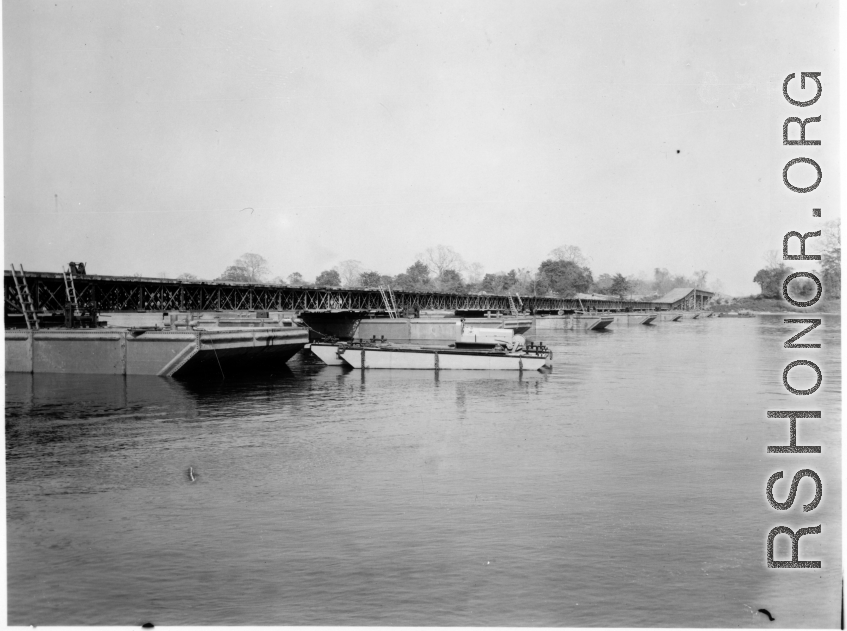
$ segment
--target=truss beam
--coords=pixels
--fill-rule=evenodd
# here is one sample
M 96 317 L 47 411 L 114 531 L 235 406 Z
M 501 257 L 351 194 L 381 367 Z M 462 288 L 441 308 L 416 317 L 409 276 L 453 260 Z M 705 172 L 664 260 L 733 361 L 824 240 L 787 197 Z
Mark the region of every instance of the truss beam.
M 99 312 L 122 311 L 243 311 L 251 310 L 318 311 L 338 310 L 345 311 L 384 311 L 385 303 L 378 289 L 295 287 L 210 281 L 185 281 L 131 277 L 89 276 L 74 277 L 80 310 L 96 308 Z M 394 291 L 397 311 L 415 307 L 425 310 L 496 310 L 511 312 L 510 296 L 506 295 L 464 294 Z M 63 312 L 65 299 L 64 281 L 61 273 L 26 272 L 35 310 Z M 546 311 L 582 309 L 577 300 L 553 297 L 519 296 L 520 303 L 526 308 Z M 585 306 L 600 310 L 613 309 L 654 309 L 657 305 L 653 302 L 593 300 L 582 299 Z M 7 269 L 4 277 L 5 307 L 7 313 L 15 312 L 13 305 L 20 304 L 11 274 Z

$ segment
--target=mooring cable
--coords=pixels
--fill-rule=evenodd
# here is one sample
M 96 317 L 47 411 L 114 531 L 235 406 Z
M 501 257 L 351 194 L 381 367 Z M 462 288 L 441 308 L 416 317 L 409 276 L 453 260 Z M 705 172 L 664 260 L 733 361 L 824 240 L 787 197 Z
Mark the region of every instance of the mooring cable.
M 223 379 L 225 380 L 225 375 L 218 357 L 216 350 L 212 341 L 210 337 L 209 342 L 213 350 Z

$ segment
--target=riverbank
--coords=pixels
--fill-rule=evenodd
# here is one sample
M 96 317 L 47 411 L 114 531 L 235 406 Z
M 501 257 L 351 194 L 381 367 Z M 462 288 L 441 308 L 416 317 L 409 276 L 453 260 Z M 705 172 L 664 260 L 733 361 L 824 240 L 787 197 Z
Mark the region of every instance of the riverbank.
M 773 299 L 757 297 L 740 297 L 731 299 L 731 302 L 724 304 L 710 304 L 709 309 L 717 313 L 724 313 L 732 311 L 743 311 L 777 313 L 785 312 L 802 313 L 828 313 L 837 314 L 841 312 L 840 299 L 821 300 L 812 307 L 806 308 L 794 307 L 782 299 Z

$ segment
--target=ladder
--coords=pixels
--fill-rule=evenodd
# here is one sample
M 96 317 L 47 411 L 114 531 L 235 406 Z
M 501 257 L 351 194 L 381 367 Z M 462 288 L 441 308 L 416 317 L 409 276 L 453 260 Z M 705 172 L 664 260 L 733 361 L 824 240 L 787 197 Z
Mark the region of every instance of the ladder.
M 395 297 L 389 285 L 383 286 L 379 285 L 378 288 L 390 318 L 397 318 L 397 309 Z
M 513 316 L 517 316 L 519 313 L 513 298 L 511 294 L 509 294 L 511 293 L 507 294 L 509 302 L 511 313 Z
M 71 306 L 75 313 L 78 309 L 78 299 L 73 280 L 73 273 L 71 267 L 66 271 L 63 265 L 62 271 L 65 285 L 67 301 Z
M 395 297 L 391 288 L 387 285 L 387 292 L 392 304 L 394 313 L 395 313 L 395 317 L 399 317 L 398 315 L 399 313 Z
M 21 264 L 19 273 L 15 268 L 14 264 L 11 264 L 12 275 L 25 320 L 28 329 L 39 330 L 39 323 L 35 311 L 33 301 L 26 282 L 24 269 Z

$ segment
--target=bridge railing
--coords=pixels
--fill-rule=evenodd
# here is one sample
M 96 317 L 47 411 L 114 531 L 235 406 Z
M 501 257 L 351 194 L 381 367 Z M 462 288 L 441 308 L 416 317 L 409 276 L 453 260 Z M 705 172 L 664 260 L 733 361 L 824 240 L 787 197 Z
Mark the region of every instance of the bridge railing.
M 384 303 L 378 289 L 319 287 L 299 287 L 214 281 L 189 281 L 148 278 L 89 275 L 74 278 L 79 308 L 98 308 L 101 312 L 120 311 L 212 311 L 269 310 L 292 311 L 383 311 Z M 412 292 L 394 291 L 399 309 L 446 310 L 510 310 L 509 295 L 463 294 L 440 292 Z M 521 296 L 522 304 L 529 309 L 548 311 L 583 309 L 583 305 L 597 309 L 650 309 L 655 306 L 652 302 L 588 299 L 577 300 L 548 296 Z M 63 310 L 66 300 L 64 282 L 60 273 L 28 272 L 26 276 L 36 311 L 58 312 Z M 21 312 L 10 270 L 6 272 L 4 286 L 6 313 Z

